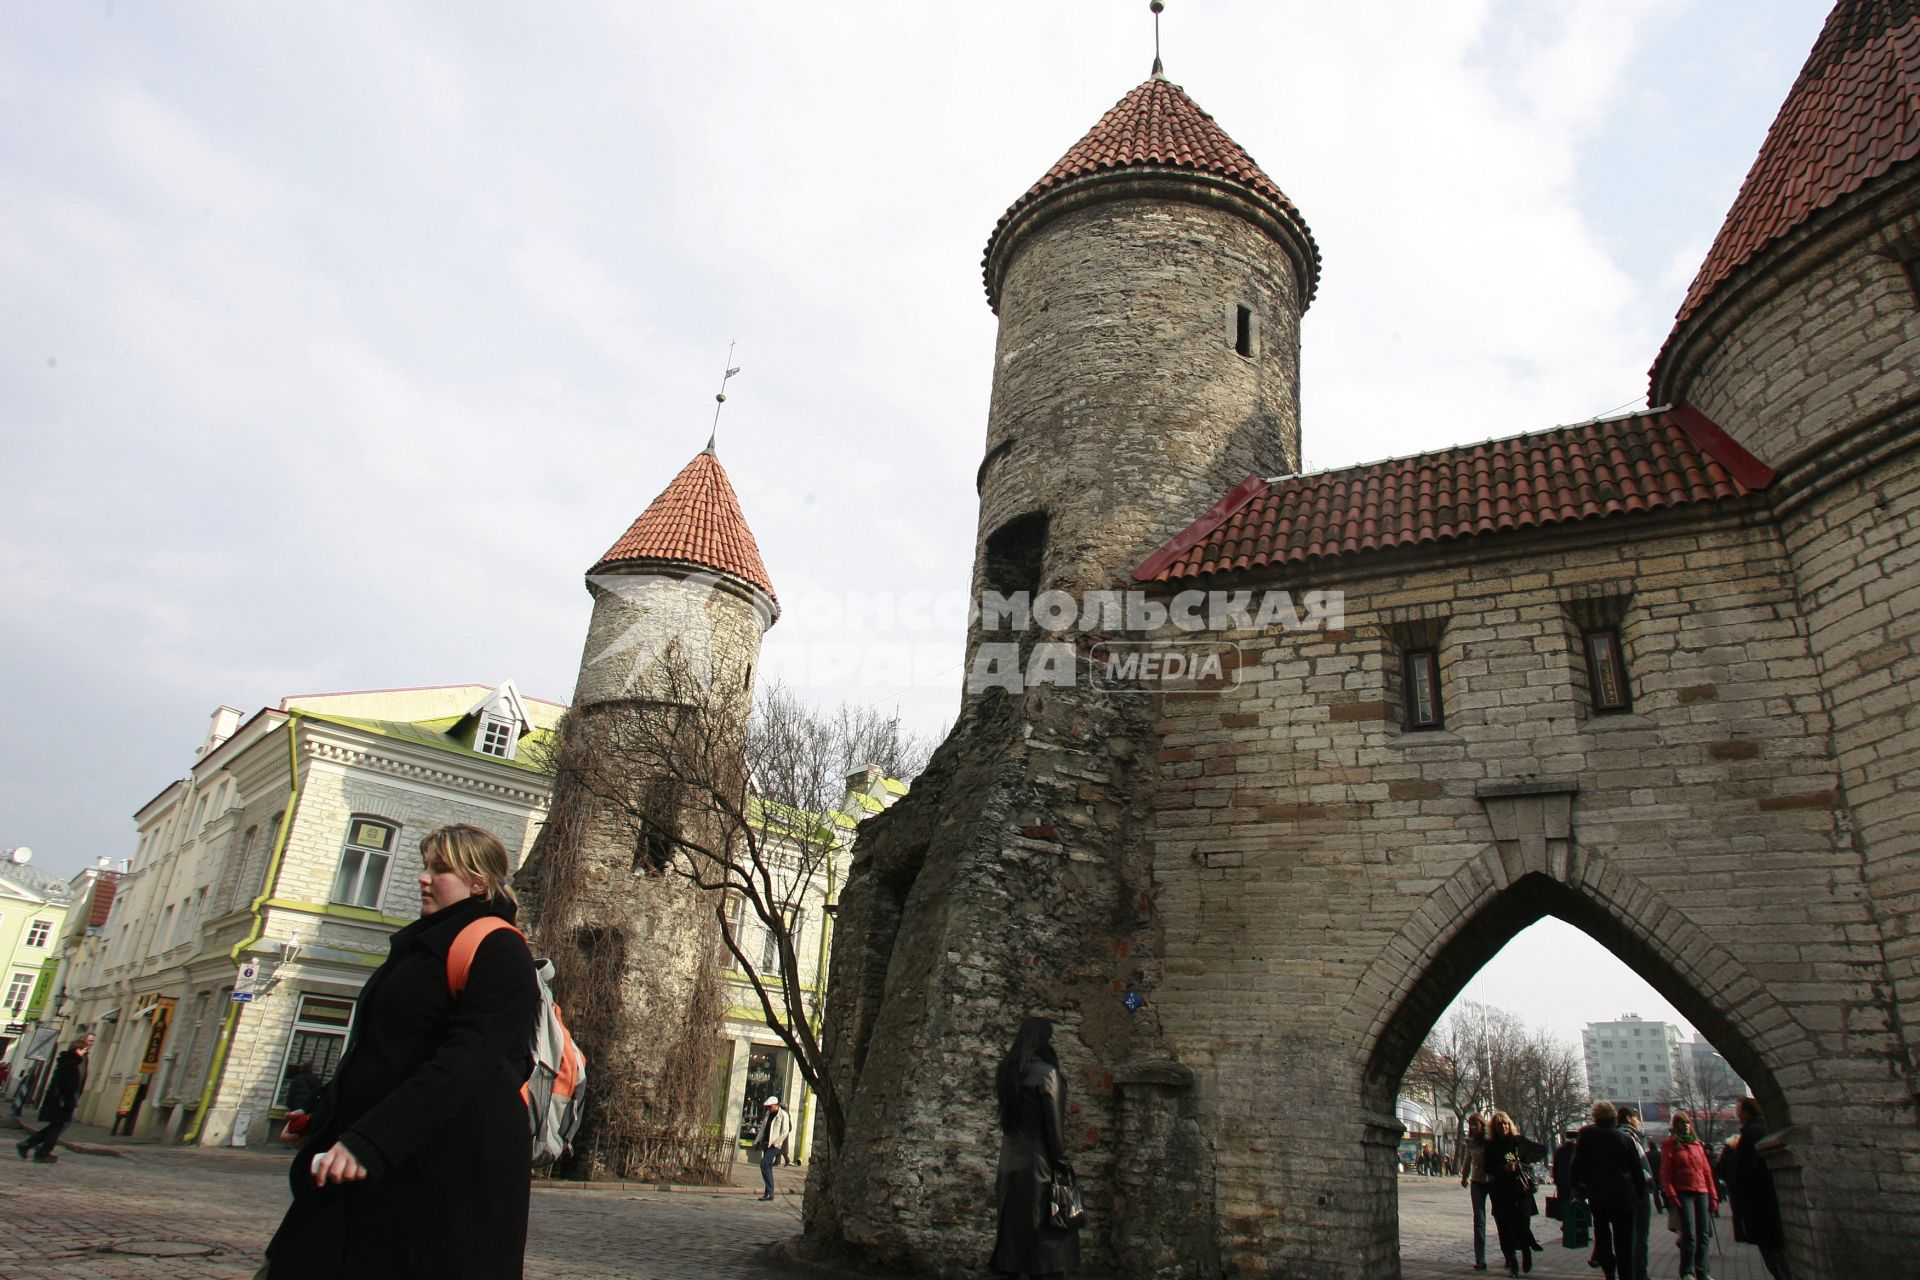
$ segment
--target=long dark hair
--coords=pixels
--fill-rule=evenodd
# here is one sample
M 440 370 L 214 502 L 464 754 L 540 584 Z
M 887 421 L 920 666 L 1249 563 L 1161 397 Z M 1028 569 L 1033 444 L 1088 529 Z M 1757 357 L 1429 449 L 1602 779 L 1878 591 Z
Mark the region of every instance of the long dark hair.
M 1004 1132 L 1012 1133 L 1017 1126 L 1019 1096 L 1022 1082 L 1032 1062 L 1037 1059 L 1057 1067 L 1059 1062 L 1051 1043 L 1053 1024 L 1047 1018 L 1029 1016 L 1023 1020 L 1008 1053 L 1002 1058 L 996 1070 L 995 1080 L 1000 1126 Z M 1065 1083 L 1061 1080 L 1061 1093 L 1064 1107 Z

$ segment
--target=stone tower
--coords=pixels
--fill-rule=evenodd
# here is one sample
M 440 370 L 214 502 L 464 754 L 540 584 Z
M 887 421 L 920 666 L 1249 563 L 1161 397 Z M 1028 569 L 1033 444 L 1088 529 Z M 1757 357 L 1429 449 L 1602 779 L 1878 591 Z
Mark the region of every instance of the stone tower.
M 657 728 L 663 708 L 746 723 L 761 638 L 778 616 L 774 590 L 730 482 L 711 445 L 688 464 L 587 573 L 594 604 L 572 708 L 559 736 L 553 811 L 517 881 L 538 948 L 555 959 L 557 994 L 591 1063 L 590 1113 L 576 1147 L 583 1174 L 656 1177 L 695 1163 L 699 1131 L 710 1118 L 712 1057 L 719 1023 L 715 903 L 675 868 L 674 839 L 708 820 L 664 755 L 671 742 Z
M 1886 957 L 1907 1050 L 1909 1090 L 1920 1091 L 1920 898 L 1920 729 L 1893 712 L 1908 701 L 1920 663 L 1920 473 L 1910 464 L 1920 441 L 1920 125 L 1920 5 L 1911 0 L 1844 0 L 1835 6 L 1691 287 L 1651 376 L 1650 404 L 1692 404 L 1776 472 L 1774 507 L 1814 653 L 1856 849 L 1887 937 Z
M 1080 1172 L 1106 1204 L 1126 1200 L 1128 1227 L 1087 1237 L 1091 1266 L 1108 1246 L 1143 1257 L 1210 1253 L 1211 1191 L 1200 1178 L 1154 1180 L 1170 1152 L 1202 1140 L 1175 1112 L 1128 1109 L 1121 1085 L 1138 1101 L 1169 1071 L 1153 1009 L 1131 1013 L 1124 996 L 1152 968 L 1155 946 L 1139 748 L 1150 739 L 1152 697 L 1072 685 L 968 693 L 952 734 L 905 802 L 863 829 L 842 907 L 829 999 L 830 1051 L 846 1083 L 884 1078 L 884 1088 L 852 1088 L 847 1141 L 809 1199 L 810 1231 L 903 1262 L 985 1255 L 979 1188 L 992 1182 L 991 1068 L 1023 1014 L 1051 1016 L 1070 1077 Z M 986 293 L 999 318 L 993 395 L 980 478 L 974 592 L 1101 592 L 1127 588 L 1133 567 L 1208 504 L 1246 479 L 1299 468 L 1299 325 L 1318 278 L 1318 252 L 1300 213 L 1250 156 L 1157 67 L 1005 213 L 985 250 Z M 1014 636 L 977 621 L 968 644 L 1013 640 L 1030 650 L 1038 628 Z M 1070 646 L 1091 643 L 1094 625 L 1084 617 L 1047 635 Z
M 986 249 L 986 296 L 1000 319 L 985 453 L 977 476 L 981 507 L 973 587 L 1001 591 L 1059 589 L 1077 592 L 1113 585 L 1200 509 L 1250 474 L 1271 475 L 1299 469 L 1299 321 L 1318 284 L 1318 251 L 1299 212 L 1254 161 L 1184 91 L 1157 72 L 1118 103 L 999 220 Z

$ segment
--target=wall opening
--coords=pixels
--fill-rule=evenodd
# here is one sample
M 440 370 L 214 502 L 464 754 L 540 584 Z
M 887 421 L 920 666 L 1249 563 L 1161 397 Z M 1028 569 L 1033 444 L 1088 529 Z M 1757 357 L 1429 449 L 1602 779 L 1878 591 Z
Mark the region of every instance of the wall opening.
M 1039 590 L 1049 525 L 1048 517 L 1042 512 L 1033 512 L 1016 517 L 1000 526 L 985 540 L 984 589 L 1008 596 L 1018 593 L 1036 594 Z

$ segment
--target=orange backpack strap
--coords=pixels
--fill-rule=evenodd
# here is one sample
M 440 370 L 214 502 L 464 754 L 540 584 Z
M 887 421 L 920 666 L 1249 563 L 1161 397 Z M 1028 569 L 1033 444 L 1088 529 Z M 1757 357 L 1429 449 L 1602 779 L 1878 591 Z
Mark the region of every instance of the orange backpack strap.
M 505 929 L 517 933 L 521 932 L 513 925 L 495 915 L 473 921 L 462 929 L 449 950 L 447 961 L 447 978 L 449 989 L 457 999 L 466 986 L 473 960 L 481 943 L 496 930 Z

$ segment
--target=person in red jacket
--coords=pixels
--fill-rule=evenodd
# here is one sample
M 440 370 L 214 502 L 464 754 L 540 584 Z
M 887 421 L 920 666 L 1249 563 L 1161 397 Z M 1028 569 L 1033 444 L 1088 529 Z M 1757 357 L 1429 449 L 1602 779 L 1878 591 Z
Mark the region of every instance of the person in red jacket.
M 1679 1276 L 1708 1280 L 1707 1259 L 1711 1215 L 1717 1214 L 1719 1197 L 1717 1181 L 1706 1148 L 1695 1133 L 1689 1113 L 1676 1110 L 1670 1122 L 1671 1134 L 1663 1145 L 1660 1166 L 1661 1189 L 1669 1204 L 1679 1209 Z

